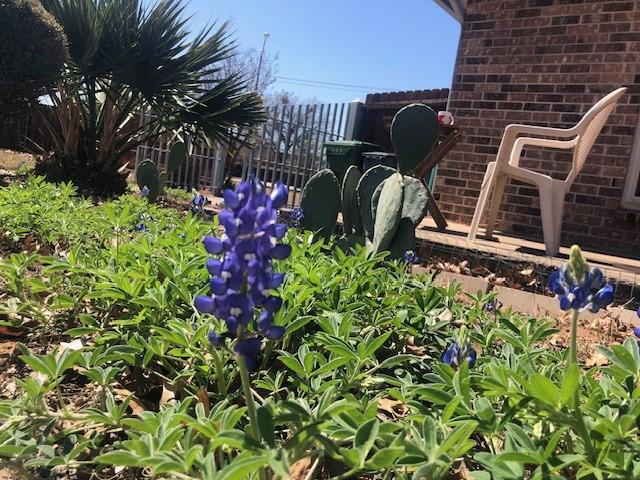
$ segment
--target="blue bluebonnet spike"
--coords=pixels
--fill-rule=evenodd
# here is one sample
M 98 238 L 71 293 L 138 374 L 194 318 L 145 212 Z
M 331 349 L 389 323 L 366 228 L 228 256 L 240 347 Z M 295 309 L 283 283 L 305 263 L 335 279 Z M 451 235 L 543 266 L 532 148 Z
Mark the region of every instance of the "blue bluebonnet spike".
M 502 308 L 503 304 L 498 300 L 494 301 L 496 302 L 491 302 L 487 303 L 485 307 L 486 309 L 489 313 L 493 313 L 500 310 Z
M 404 259 L 406 263 L 411 264 L 416 264 L 420 262 L 420 260 L 418 256 L 414 251 L 410 250 L 409 250 L 404 253 Z
M 146 185 L 142 187 L 140 191 L 140 196 L 145 198 L 149 196 L 150 192 L 149 188 Z
M 207 197 L 201 194 L 194 189 L 193 190 L 193 197 L 191 203 L 191 209 L 192 213 L 196 214 L 200 214 L 204 212 L 204 208 L 208 201 Z
M 227 190 L 223 193 L 226 208 L 219 213 L 219 220 L 225 231 L 221 239 L 209 235 L 203 241 L 207 252 L 217 257 L 206 260 L 206 269 L 211 276 L 210 283 L 211 294 L 203 298 L 197 297 L 195 303 L 199 311 L 212 314 L 226 323 L 227 331 L 223 336 L 212 332 L 212 344 L 221 343 L 226 339 L 237 339 L 234 351 L 245 359 L 248 366 L 253 369 L 257 364 L 256 358 L 260 351 L 262 339 L 277 340 L 285 334 L 284 327 L 273 325 L 273 314 L 281 308 L 282 300 L 271 293 L 284 282 L 284 274 L 273 271 L 273 260 L 286 259 L 291 253 L 291 246 L 278 243 L 286 234 L 286 226 L 278 222 L 278 208 L 286 203 L 288 191 L 283 184 L 276 184 L 270 197 L 266 192 L 264 186 L 258 178 L 238 184 L 235 190 Z M 263 311 L 257 324 L 253 317 L 256 311 Z
M 572 246 L 569 262 L 551 273 L 548 280 L 548 289 L 555 294 L 559 301 L 560 307 L 563 311 L 572 310 L 581 311 L 587 309 L 595 313 L 612 303 L 614 298 L 614 286 L 607 283 L 601 270 L 597 268 L 590 269 L 582 256 L 580 249 L 576 246 Z
M 477 356 L 477 352 L 473 349 L 469 343 L 465 343 L 461 348 L 458 342 L 453 342 L 446 351 L 442 354 L 442 361 L 454 368 L 459 367 L 464 361 L 468 362 L 469 367 L 473 367 L 476 361 Z

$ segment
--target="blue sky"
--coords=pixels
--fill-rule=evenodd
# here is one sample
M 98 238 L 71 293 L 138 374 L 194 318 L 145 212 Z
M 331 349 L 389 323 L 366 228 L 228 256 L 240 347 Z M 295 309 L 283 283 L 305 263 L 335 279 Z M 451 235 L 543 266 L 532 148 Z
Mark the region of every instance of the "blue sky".
M 231 20 L 239 43 L 243 47 L 261 48 L 264 32 L 270 32 L 267 48 L 268 52 L 279 53 L 279 76 L 307 80 L 353 85 L 358 87 L 351 89 L 323 88 L 293 83 L 282 78 L 271 88 L 293 92 L 303 99 L 314 98 L 329 102 L 342 102 L 365 97 L 366 93 L 375 91 L 427 89 L 450 86 L 460 30 L 459 24 L 431 0 L 191 0 L 187 9 L 194 17 L 195 27 L 213 19 Z

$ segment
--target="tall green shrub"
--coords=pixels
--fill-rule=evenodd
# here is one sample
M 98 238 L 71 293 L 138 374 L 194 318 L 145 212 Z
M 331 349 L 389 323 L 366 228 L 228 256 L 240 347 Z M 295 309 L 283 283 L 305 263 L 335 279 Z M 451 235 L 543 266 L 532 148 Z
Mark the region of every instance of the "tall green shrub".
M 189 31 L 185 0 L 166 0 L 155 2 L 139 0 L 42 0 L 43 5 L 63 27 L 69 43 L 69 58 L 60 87 L 51 98 L 56 114 L 48 127 L 54 147 L 43 169 L 50 178 L 73 181 L 98 193 L 111 193 L 123 190 L 129 154 L 143 143 L 154 142 L 160 137 L 174 139 L 189 135 L 210 140 L 223 140 L 235 129 L 250 126 L 265 119 L 260 95 L 247 91 L 245 81 L 237 75 L 222 75 L 212 82 L 211 77 L 220 71 L 225 60 L 236 53 L 227 24 L 211 25 L 193 34 Z M 138 125 L 137 114 L 149 108 L 154 116 L 143 128 Z
M 38 0 L 0 0 L 0 125 L 9 117 L 20 113 L 26 108 L 37 103 L 37 99 L 51 89 L 59 79 L 64 63 L 66 52 L 65 37 L 62 29 L 51 15 L 43 9 Z

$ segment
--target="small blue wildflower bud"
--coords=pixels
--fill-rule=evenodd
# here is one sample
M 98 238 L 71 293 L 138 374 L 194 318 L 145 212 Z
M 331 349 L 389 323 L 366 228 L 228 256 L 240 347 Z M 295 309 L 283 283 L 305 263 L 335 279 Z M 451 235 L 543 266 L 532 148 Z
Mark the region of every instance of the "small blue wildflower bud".
M 640 327 L 633 327 L 632 330 L 635 336 L 639 338 L 640 338 Z M 640 312 L 639 315 L 640 317 Z
M 219 214 L 219 218 L 220 224 L 225 228 L 225 234 L 230 238 L 235 238 L 238 234 L 238 224 L 234 215 L 231 211 L 227 210 L 222 210 Z
M 271 249 L 270 254 L 271 257 L 278 260 L 282 260 L 288 258 L 291 253 L 291 246 L 284 244 L 278 244 Z
M 607 284 L 596 292 L 593 296 L 592 301 L 591 312 L 596 313 L 602 308 L 604 308 L 608 305 L 613 302 L 614 296 L 614 288 L 611 284 Z
M 213 312 L 214 308 L 214 300 L 209 296 L 205 296 L 201 295 L 194 298 L 194 306 L 199 312 L 204 313 L 209 313 Z
M 282 299 L 278 297 L 270 296 L 264 302 L 264 308 L 271 312 L 275 313 L 276 312 L 281 309 L 282 303 Z
M 144 197 L 148 197 L 150 193 L 150 191 L 149 189 L 146 185 L 142 187 L 140 191 L 140 196 Z
M 203 243 L 207 252 L 214 255 L 222 253 L 223 249 L 223 245 L 222 240 L 216 237 L 210 236 L 204 236 Z
M 284 224 L 276 224 L 274 227 L 274 234 L 273 236 L 278 240 L 282 239 L 285 235 L 287 231 L 287 226 Z
M 221 273 L 222 269 L 222 263 L 218 260 L 210 258 L 206 260 L 206 267 L 209 274 L 213 276 L 218 275 Z
M 220 347 L 223 345 L 224 341 L 224 337 L 216 334 L 215 331 L 210 331 L 208 335 L 208 340 L 209 338 L 210 343 L 216 347 Z
M 216 295 L 223 295 L 226 293 L 227 289 L 226 281 L 224 279 L 217 277 L 213 277 L 210 281 L 210 287 L 212 292 Z
M 271 195 L 271 199 L 273 208 L 278 209 L 284 206 L 288 199 L 288 190 L 286 186 L 282 182 L 278 181 L 273 188 Z
M 279 340 L 283 337 L 285 332 L 285 328 L 281 326 L 279 326 L 271 325 L 267 330 L 263 332 L 265 337 L 270 340 Z
M 235 209 L 239 207 L 240 203 L 240 202 L 237 195 L 233 190 L 228 189 L 224 191 L 223 195 L 224 203 L 225 207 L 232 209 Z
M 273 289 L 275 289 L 279 287 L 283 282 L 285 277 L 284 273 L 276 273 L 271 276 L 271 277 L 268 284 L 268 288 Z

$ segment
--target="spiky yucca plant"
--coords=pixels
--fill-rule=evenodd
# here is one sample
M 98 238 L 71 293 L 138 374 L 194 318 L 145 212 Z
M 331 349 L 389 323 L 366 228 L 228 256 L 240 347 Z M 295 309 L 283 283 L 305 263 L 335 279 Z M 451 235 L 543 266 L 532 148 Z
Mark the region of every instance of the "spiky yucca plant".
M 69 55 L 62 81 L 50 96 L 54 112 L 53 116 L 44 115 L 44 120 L 52 137 L 53 151 L 43 163 L 45 172 L 54 177 L 73 180 L 100 193 L 117 191 L 124 187 L 123 171 L 131 153 L 138 145 L 156 140 L 160 137 L 182 137 L 187 134 L 211 141 L 224 141 L 230 131 L 264 121 L 264 112 L 261 99 L 256 93 L 245 93 L 244 79 L 234 75 L 220 77 L 223 61 L 235 53 L 235 44 L 230 37 L 227 22 L 217 27 L 210 25 L 195 36 L 188 34 L 184 0 L 161 0 L 153 4 L 139 0 L 41 0 L 44 6 L 62 26 L 68 41 Z M 154 115 L 151 121 L 142 127 L 132 120 L 143 109 L 151 109 Z M 212 85 L 211 80 L 214 76 L 221 79 Z

